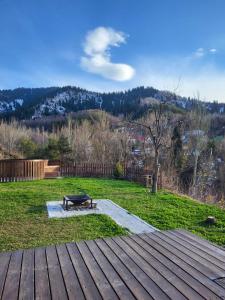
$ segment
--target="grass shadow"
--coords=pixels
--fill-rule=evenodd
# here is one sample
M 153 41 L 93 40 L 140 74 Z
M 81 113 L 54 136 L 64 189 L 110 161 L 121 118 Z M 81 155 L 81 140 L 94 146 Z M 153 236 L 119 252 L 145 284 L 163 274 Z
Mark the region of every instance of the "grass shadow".
M 27 213 L 35 215 L 38 214 L 38 215 L 46 212 L 47 210 L 46 206 L 44 205 L 33 205 L 29 207 L 27 211 Z

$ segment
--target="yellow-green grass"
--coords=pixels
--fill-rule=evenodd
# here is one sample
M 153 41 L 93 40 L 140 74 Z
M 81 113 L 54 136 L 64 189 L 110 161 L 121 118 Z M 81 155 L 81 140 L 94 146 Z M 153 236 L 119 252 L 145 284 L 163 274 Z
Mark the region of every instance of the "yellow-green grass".
M 34 247 L 88 239 L 102 238 L 103 237 L 127 234 L 126 230 L 120 227 L 108 217 L 104 215 L 93 215 L 60 219 L 48 219 L 46 208 L 46 201 L 53 200 L 60 200 L 66 194 L 73 194 L 85 192 L 89 194 L 96 199 L 110 199 L 124 208 L 140 217 L 152 225 L 162 230 L 180 228 L 186 229 L 220 245 L 225 245 L 225 211 L 215 206 L 211 205 L 202 204 L 189 198 L 174 194 L 167 191 L 161 191 L 156 195 L 152 195 L 143 187 L 137 184 L 125 181 L 119 180 L 84 178 L 68 178 L 66 179 L 44 180 L 37 181 L 10 183 L 4 183 L 0 184 L 0 251 L 3 251 Z M 210 215 L 216 216 L 217 222 L 215 225 L 207 226 L 203 221 Z

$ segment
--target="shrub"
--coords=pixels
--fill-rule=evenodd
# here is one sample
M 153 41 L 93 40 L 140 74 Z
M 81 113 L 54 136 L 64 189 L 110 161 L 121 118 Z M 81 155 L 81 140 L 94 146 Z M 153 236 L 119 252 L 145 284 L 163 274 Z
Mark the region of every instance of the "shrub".
M 121 178 L 123 175 L 123 168 L 120 162 L 117 162 L 115 166 L 114 173 L 114 177 L 117 178 Z
M 18 147 L 20 152 L 22 153 L 24 158 L 33 158 L 35 155 L 37 150 L 37 146 L 31 139 L 27 138 L 24 138 L 20 139 Z

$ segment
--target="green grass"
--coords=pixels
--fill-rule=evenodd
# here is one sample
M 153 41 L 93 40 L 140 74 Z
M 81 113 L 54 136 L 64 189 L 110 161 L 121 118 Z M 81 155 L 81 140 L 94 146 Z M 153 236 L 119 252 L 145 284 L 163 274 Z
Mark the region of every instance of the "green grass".
M 28 182 L 8 183 L 4 183 L 0 184 L 0 251 L 48 245 L 94 238 L 126 234 L 126 230 L 118 226 L 108 217 L 103 215 L 93 215 L 60 219 L 48 219 L 46 211 L 46 201 L 53 200 L 61 200 L 63 195 L 85 191 L 95 198 L 109 198 L 121 206 L 140 217 L 152 225 L 160 229 L 166 229 L 183 228 L 189 230 L 218 244 L 225 245 L 225 211 L 215 206 L 202 204 L 183 196 L 179 196 L 163 190 L 156 195 L 149 194 L 147 190 L 139 185 L 125 181 L 119 180 L 96 179 L 82 178 L 69 178 L 67 179 L 45 180 Z M 210 226 L 206 226 L 204 220 L 210 215 L 217 217 L 217 224 Z

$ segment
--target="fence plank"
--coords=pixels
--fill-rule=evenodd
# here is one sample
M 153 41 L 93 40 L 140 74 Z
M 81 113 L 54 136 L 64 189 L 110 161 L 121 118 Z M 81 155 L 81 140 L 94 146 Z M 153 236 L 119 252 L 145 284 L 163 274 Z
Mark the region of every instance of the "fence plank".
M 97 177 L 114 178 L 114 171 L 115 165 L 113 164 L 90 163 L 85 162 L 81 163 L 72 162 L 68 163 L 61 163 L 60 166 L 61 176 L 68 177 Z M 128 180 L 137 182 L 146 186 L 147 180 L 145 175 L 152 175 L 152 170 L 148 168 L 138 167 L 128 167 L 127 165 L 123 165 L 123 178 Z M 162 186 L 162 178 L 160 172 L 159 181 L 159 188 L 163 187 Z
M 27 160 L 19 159 L 17 160 L 0 160 L 0 182 L 4 182 L 21 181 L 27 180 L 40 179 L 44 178 L 44 170 L 45 160 Z

